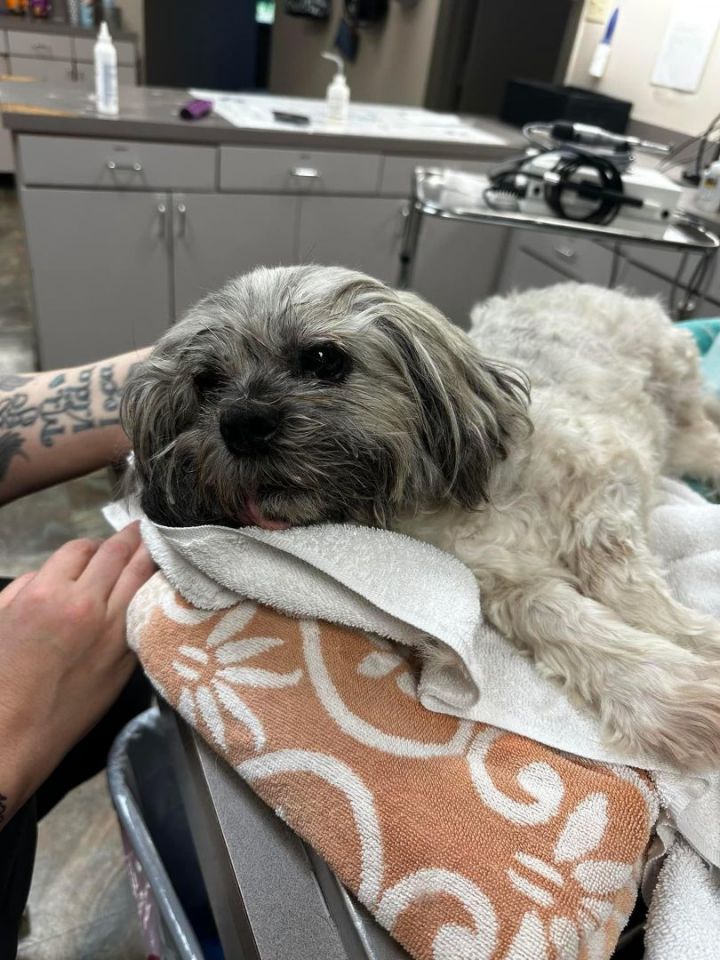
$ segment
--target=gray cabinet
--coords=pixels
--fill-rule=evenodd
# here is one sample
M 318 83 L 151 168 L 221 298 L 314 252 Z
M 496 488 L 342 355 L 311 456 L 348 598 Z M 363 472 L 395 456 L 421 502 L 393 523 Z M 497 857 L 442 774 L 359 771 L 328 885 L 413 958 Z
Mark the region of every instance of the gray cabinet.
M 571 275 L 560 271 L 550 266 L 521 247 L 514 247 L 510 252 L 502 272 L 497 291 L 504 294 L 542 288 L 574 279 Z
M 403 202 L 393 198 L 307 197 L 300 201 L 297 260 L 302 263 L 316 263 L 328 265 L 340 265 L 367 273 L 389 284 L 396 285 L 399 272 L 399 256 L 404 221 L 402 216 Z
M 41 368 L 48 369 L 85 363 L 152 343 L 171 324 L 169 220 L 169 198 L 167 194 L 40 189 L 24 188 L 21 192 L 28 246 L 33 269 L 33 289 Z
M 455 323 L 465 329 L 469 328 L 469 313 L 474 304 L 495 292 L 497 278 L 505 253 L 509 231 L 501 227 L 449 221 L 427 217 L 423 223 L 412 275 L 412 289 L 440 309 Z
M 175 312 L 178 317 L 193 303 L 232 277 L 260 265 L 293 264 L 296 260 L 295 250 L 298 198 L 292 196 L 197 194 L 173 194 L 173 253 Z

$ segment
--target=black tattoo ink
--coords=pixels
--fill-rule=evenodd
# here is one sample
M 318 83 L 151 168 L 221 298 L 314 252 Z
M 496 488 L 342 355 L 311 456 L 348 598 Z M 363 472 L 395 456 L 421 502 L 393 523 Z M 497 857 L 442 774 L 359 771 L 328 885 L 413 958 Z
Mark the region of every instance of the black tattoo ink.
M 7 811 L 7 807 L 8 797 L 0 793 L 0 827 L 4 822 Z
M 4 478 L 14 457 L 18 455 L 28 459 L 22 448 L 26 440 L 18 433 L 11 431 L 0 436 L 0 482 Z
M 113 364 L 107 366 L 101 367 L 99 373 L 101 390 L 104 396 L 103 409 L 109 412 L 114 412 L 119 410 L 122 393 L 122 389 L 117 383 L 114 376 L 115 369 Z
M 0 391 L 5 392 L 13 391 L 25 385 L 33 380 L 35 376 L 26 376 L 14 374 L 5 374 L 0 376 Z
M 95 418 L 91 414 L 91 380 L 96 367 L 89 367 L 79 372 L 77 383 L 68 385 L 65 374 L 59 374 L 49 383 L 56 391 L 36 405 L 30 405 L 28 393 L 18 393 L 5 399 L 0 399 L 0 428 L 11 431 L 40 424 L 40 441 L 43 446 L 52 447 L 57 437 L 69 431 L 77 433 L 99 427 L 116 426 L 119 422 L 119 417 L 115 412 L 119 407 L 121 391 L 114 378 L 114 369 L 111 365 L 102 369 L 100 375 L 101 390 L 104 395 L 103 408 L 112 416 Z

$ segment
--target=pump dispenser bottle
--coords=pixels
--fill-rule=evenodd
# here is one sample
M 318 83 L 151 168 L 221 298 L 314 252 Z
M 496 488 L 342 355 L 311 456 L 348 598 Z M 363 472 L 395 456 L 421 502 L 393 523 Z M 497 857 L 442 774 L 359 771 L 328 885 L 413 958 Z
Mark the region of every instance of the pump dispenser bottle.
M 101 25 L 94 51 L 96 102 L 97 111 L 102 114 L 109 115 L 117 115 L 119 111 L 118 92 L 117 54 L 106 23 L 104 21 Z
M 350 90 L 344 72 L 344 62 L 340 56 L 332 53 L 322 53 L 322 57 L 333 62 L 337 65 L 337 72 L 328 87 L 326 95 L 327 115 L 327 123 L 335 125 L 344 125 L 348 119 L 350 96 Z

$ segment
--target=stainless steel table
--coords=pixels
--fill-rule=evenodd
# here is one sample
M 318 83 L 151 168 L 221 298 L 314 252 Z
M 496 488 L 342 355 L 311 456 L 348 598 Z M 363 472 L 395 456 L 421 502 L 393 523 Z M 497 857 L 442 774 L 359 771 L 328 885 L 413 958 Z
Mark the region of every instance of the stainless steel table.
M 690 313 L 696 300 L 702 296 L 710 276 L 710 268 L 720 246 L 720 239 L 691 214 L 679 213 L 674 215 L 662 236 L 648 236 L 637 230 L 607 226 L 490 208 L 480 198 L 483 184 L 489 185 L 487 178 L 460 173 L 455 170 L 417 167 L 414 172 L 412 193 L 409 199 L 400 262 L 399 286 L 406 289 L 412 286 L 413 267 L 420 240 L 424 217 L 434 217 L 450 221 L 470 222 L 516 229 L 578 235 L 607 242 L 612 246 L 613 256 L 609 288 L 617 284 L 621 243 L 678 251 L 679 263 L 671 294 L 670 312 L 677 319 L 682 319 Z M 695 257 L 687 282 L 682 279 L 689 259 Z M 471 193 L 461 187 L 472 179 L 474 183 Z M 682 288 L 683 297 L 677 302 L 677 290 Z
M 177 777 L 226 960 L 410 960 L 406 954 L 341 885 L 325 862 L 276 816 L 220 757 L 162 700 L 160 707 Z

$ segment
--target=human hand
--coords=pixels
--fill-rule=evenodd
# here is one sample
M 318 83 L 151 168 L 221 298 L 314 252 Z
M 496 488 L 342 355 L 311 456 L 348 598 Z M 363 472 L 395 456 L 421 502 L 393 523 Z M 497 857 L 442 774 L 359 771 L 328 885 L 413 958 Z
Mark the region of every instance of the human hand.
M 105 541 L 75 540 L 64 545 L 36 572 L 21 577 L 0 593 L 0 794 L 7 798 L 5 820 L 39 787 L 68 751 L 96 723 L 115 700 L 132 673 L 136 661 L 125 640 L 125 622 L 128 605 L 139 588 L 153 574 L 154 564 L 142 543 L 136 523 Z

